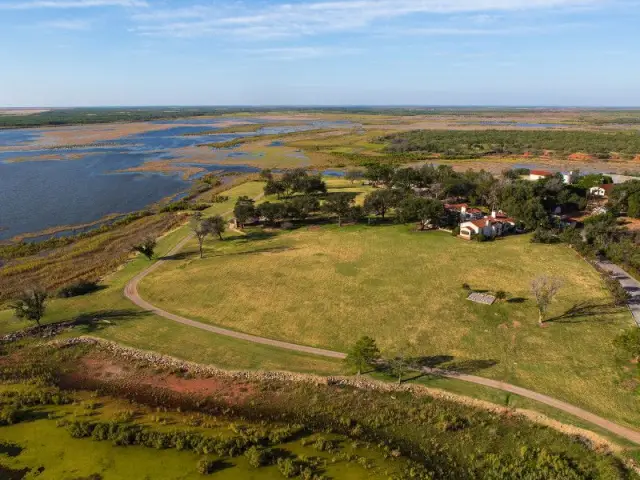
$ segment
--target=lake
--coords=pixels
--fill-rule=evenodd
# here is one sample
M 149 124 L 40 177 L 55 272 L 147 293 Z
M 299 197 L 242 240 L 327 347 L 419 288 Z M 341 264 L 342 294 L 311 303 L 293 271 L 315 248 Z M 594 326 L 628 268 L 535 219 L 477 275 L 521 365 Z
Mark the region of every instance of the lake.
M 0 153 L 0 240 L 6 240 L 20 234 L 41 231 L 53 227 L 95 222 L 112 213 L 128 213 L 142 209 L 167 197 L 177 195 L 189 189 L 192 183 L 181 178 L 179 174 L 164 174 L 149 172 L 117 172 L 156 160 L 179 159 L 176 150 L 205 143 L 222 142 L 241 137 L 268 134 L 279 134 L 321 128 L 350 126 L 342 122 L 310 122 L 294 127 L 270 127 L 267 121 L 252 119 L 248 122 L 265 125 L 254 133 L 225 134 L 201 136 L 197 133 L 215 130 L 218 124 L 230 119 L 201 119 L 197 118 L 149 122 L 155 124 L 178 126 L 123 137 L 110 142 L 108 147 L 91 147 L 68 149 L 39 148 L 27 151 L 11 150 L 11 146 L 20 147 L 33 145 L 47 129 L 30 129 L 0 130 L 0 146 L 5 147 Z M 189 164 L 187 159 L 177 165 L 191 165 L 203 168 L 208 172 L 258 172 L 258 168 L 242 165 L 242 155 L 233 156 L 232 152 L 226 164 Z M 43 155 L 54 155 L 62 160 L 36 160 Z M 234 159 L 241 164 L 231 164 Z

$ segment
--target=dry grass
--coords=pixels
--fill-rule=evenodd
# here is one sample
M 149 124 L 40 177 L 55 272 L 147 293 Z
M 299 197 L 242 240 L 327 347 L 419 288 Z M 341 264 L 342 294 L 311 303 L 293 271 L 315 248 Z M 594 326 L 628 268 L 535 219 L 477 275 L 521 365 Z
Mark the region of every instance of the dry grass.
M 114 270 L 130 257 L 132 247 L 148 236 L 156 237 L 176 226 L 181 221 L 179 216 L 172 214 L 158 214 L 137 220 L 129 224 L 104 233 L 79 240 L 68 246 L 57 248 L 34 255 L 10 261 L 0 271 L 0 301 L 10 298 L 21 290 L 37 285 L 48 290 L 53 290 L 79 279 L 96 279 Z
M 606 304 L 610 299 L 596 272 L 566 247 L 535 245 L 525 235 L 483 245 L 459 240 L 441 232 L 417 233 L 405 227 L 348 227 L 341 229 L 332 226 L 297 231 L 272 237 L 259 232 L 247 237 L 234 237 L 224 242 L 208 242 L 205 260 L 197 260 L 195 243 L 187 249 L 188 255 L 156 272 L 141 284 L 141 295 L 165 309 L 206 322 L 268 337 L 344 351 L 361 335 L 372 335 L 387 354 L 393 354 L 411 341 L 413 354 L 420 356 L 450 355 L 454 361 L 480 361 L 477 373 L 504 380 L 564 399 L 624 423 L 640 425 L 638 401 L 633 393 L 618 384 L 624 374 L 617 363 L 612 340 L 621 330 L 633 324 L 627 311 L 594 307 L 576 315 L 557 319 L 544 328 L 537 327 L 537 313 L 529 291 L 530 280 L 541 274 L 562 278 L 564 285 L 549 315 L 558 318 L 580 303 Z M 469 303 L 461 283 L 469 283 L 474 289 L 504 290 L 513 298 L 523 298 L 523 303 L 499 303 L 491 307 Z

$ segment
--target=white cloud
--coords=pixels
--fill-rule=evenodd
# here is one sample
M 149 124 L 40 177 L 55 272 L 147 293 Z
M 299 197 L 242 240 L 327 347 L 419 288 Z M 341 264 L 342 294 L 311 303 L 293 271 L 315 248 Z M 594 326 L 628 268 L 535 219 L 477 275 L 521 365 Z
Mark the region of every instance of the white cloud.
M 36 0 L 28 1 L 0 3 L 0 9 L 5 10 L 20 10 L 43 9 L 67 9 L 80 8 L 103 7 L 149 7 L 147 0 Z
M 340 1 L 319 1 L 308 3 L 279 3 L 260 8 L 253 4 L 251 8 L 241 3 L 211 6 L 198 5 L 173 9 L 152 11 L 138 14 L 133 18 L 139 23 L 133 30 L 143 35 L 187 37 L 218 35 L 229 35 L 256 39 L 320 34 L 330 32 L 357 31 L 393 21 L 402 17 L 410 17 L 414 21 L 419 14 L 444 15 L 467 15 L 471 24 L 489 23 L 497 18 L 497 14 L 535 10 L 545 10 L 572 7 L 597 6 L 620 0 L 344 0 Z M 432 28 L 432 34 L 451 35 L 457 30 L 444 28 L 439 31 Z M 486 35 L 487 30 L 476 28 L 467 28 L 467 34 Z

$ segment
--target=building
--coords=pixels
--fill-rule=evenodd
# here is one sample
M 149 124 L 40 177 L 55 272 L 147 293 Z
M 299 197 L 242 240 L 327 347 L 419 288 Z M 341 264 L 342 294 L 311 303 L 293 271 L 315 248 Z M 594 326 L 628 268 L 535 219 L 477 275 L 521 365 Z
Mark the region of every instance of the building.
M 488 238 L 493 238 L 505 235 L 515 230 L 516 222 L 501 212 L 493 211 L 490 217 L 486 217 L 461 223 L 460 228 L 460 237 L 470 240 L 476 236 L 482 234 Z
M 529 180 L 531 181 L 535 181 L 546 178 L 552 177 L 554 174 L 553 172 L 544 170 L 531 170 L 529 174 Z
M 577 176 L 573 171 L 571 171 L 567 173 L 562 173 L 564 183 L 568 185 L 572 185 L 576 180 Z
M 475 208 L 471 208 L 465 202 L 460 204 L 446 204 L 445 209 L 451 212 L 459 213 L 460 217 L 460 221 L 475 220 L 483 218 L 485 214 L 482 210 Z
M 615 186 L 614 184 L 605 184 L 589 188 L 589 196 L 597 198 L 608 198 L 612 191 Z

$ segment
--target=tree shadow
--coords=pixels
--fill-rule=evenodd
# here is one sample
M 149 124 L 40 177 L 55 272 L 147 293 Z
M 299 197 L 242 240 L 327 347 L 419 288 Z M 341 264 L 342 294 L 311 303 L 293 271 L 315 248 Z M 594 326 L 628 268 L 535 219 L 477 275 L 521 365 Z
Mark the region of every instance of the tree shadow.
M 526 298 L 522 297 L 515 297 L 513 298 L 507 299 L 506 302 L 512 304 L 521 304 L 526 302 L 527 300 Z
M 150 312 L 131 309 L 123 309 L 121 310 L 104 310 L 83 314 L 76 317 L 73 320 L 74 325 L 82 327 L 83 332 L 90 333 L 101 330 L 110 326 L 112 321 L 131 320 L 147 316 L 151 313 Z
M 190 251 L 180 251 L 180 252 L 170 255 L 164 256 L 159 258 L 159 260 L 174 261 L 180 260 L 184 260 L 193 256 L 197 254 L 196 252 Z
M 296 248 L 288 246 L 273 246 L 275 247 L 260 248 L 248 251 L 242 252 L 224 253 L 222 252 L 207 256 L 207 258 L 216 257 L 244 256 L 249 255 L 255 255 L 265 253 L 278 253 L 292 250 L 296 250 Z
M 19 445 L 11 443 L 4 443 L 0 442 L 0 455 L 6 455 L 9 457 L 16 457 L 20 455 L 24 448 Z
M 610 319 L 594 319 L 593 317 L 608 315 L 621 312 L 625 308 L 613 303 L 598 303 L 586 301 L 584 302 L 579 302 L 575 304 L 561 315 L 547 319 L 544 323 L 573 323 L 596 322 L 610 322 Z

